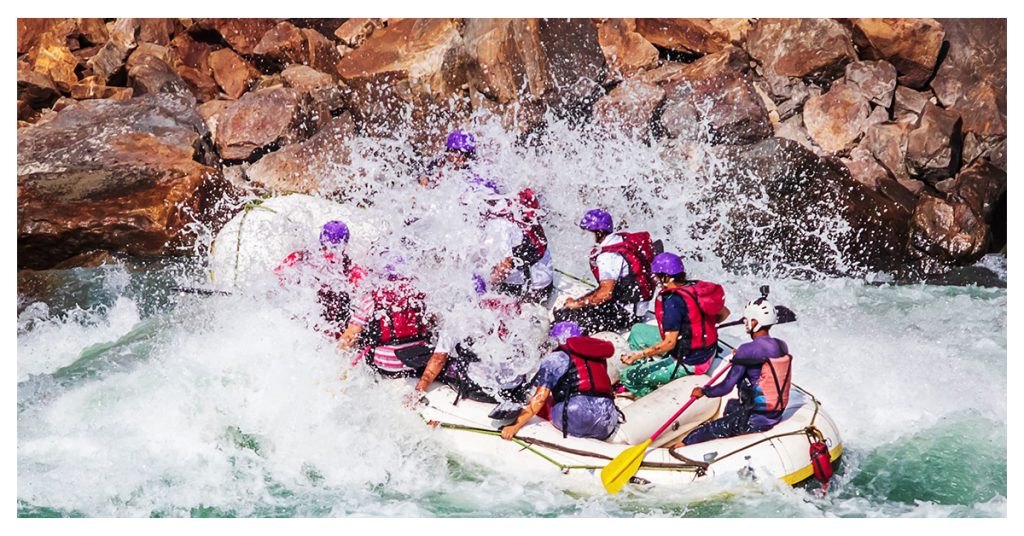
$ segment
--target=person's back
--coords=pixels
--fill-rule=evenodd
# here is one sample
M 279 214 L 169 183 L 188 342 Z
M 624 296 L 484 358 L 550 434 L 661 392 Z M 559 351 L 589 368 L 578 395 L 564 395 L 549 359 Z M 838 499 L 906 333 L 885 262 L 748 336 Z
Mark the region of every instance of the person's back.
M 351 346 L 357 337 L 366 342 L 367 363 L 381 374 L 390 377 L 409 376 L 419 374 L 430 354 L 428 344 L 429 332 L 425 312 L 424 294 L 415 287 L 413 281 L 400 277 L 389 277 L 359 298 L 353 311 L 348 330 L 342 335 L 340 348 Z
M 735 387 L 738 391 L 738 399 L 729 400 L 722 417 L 692 430 L 683 440 L 683 444 L 690 445 L 713 439 L 766 431 L 780 422 L 788 404 L 790 388 L 792 381 L 792 358 L 785 342 L 769 335 L 769 330 L 778 320 L 773 306 L 763 298 L 748 303 L 744 311 L 744 323 L 753 340 L 736 348 L 730 370 L 722 382 L 706 388 L 694 388 L 693 397 L 707 396 L 715 398 L 727 396 Z

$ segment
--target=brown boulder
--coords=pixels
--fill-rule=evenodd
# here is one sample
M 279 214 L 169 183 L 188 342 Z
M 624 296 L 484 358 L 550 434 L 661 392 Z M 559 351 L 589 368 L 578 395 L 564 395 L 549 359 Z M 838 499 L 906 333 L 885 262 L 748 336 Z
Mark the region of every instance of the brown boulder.
M 774 136 L 797 142 L 806 149 L 813 152 L 818 151 L 811 140 L 803 123 L 803 118 L 799 115 L 795 115 L 785 120 L 773 123 L 774 132 Z
M 213 72 L 213 77 L 229 98 L 237 99 L 248 90 L 252 83 L 260 77 L 260 72 L 253 67 L 240 56 L 231 49 L 219 49 L 211 53 L 209 57 L 209 64 Z
M 326 73 L 336 73 L 336 65 L 340 61 L 341 57 L 334 43 L 320 33 L 313 29 L 305 28 L 301 31 L 306 40 L 306 49 L 308 54 L 303 63 L 309 66 Z
M 916 125 L 929 101 L 929 94 L 901 86 L 896 88 L 894 101 L 893 116 L 897 122 Z
M 731 45 L 740 45 L 750 29 L 749 19 L 642 19 L 636 19 L 636 32 L 653 45 L 686 54 L 701 55 L 718 52 Z
M 196 20 L 194 27 L 196 31 L 213 31 L 219 34 L 224 41 L 235 51 L 243 55 L 249 55 L 254 53 L 254 49 L 259 43 L 262 37 L 275 26 L 276 22 L 272 19 L 250 18 L 207 18 Z
M 863 94 L 852 84 L 845 83 L 833 85 L 830 91 L 820 96 L 811 98 L 804 104 L 803 115 L 804 123 L 810 136 L 820 148 L 830 153 L 836 154 L 849 152 L 864 131 L 865 122 L 870 115 L 870 107 Z
M 863 140 L 859 146 L 865 149 L 893 175 L 898 180 L 910 180 L 906 165 L 906 156 L 908 135 L 912 127 L 906 124 L 894 123 L 875 125 L 867 129 Z
M 350 18 L 339 26 L 334 32 L 334 34 L 342 44 L 355 48 L 361 45 L 375 30 L 383 27 L 383 19 L 377 18 Z
M 895 18 L 860 18 L 850 19 L 849 23 L 855 40 L 866 59 L 879 60 L 886 60 L 894 66 L 899 74 L 898 80 L 900 84 L 917 89 L 925 87 L 935 69 L 945 34 L 943 25 L 933 19 Z
M 253 183 L 277 192 L 326 193 L 341 188 L 343 184 L 331 184 L 329 180 L 348 175 L 338 172 L 350 163 L 350 151 L 351 141 L 355 135 L 355 126 L 349 114 L 333 118 L 318 132 L 307 140 L 287 146 L 265 156 L 250 166 L 246 172 L 248 179 Z
M 137 39 L 140 28 L 141 21 L 147 19 L 120 18 L 109 26 L 109 40 L 103 44 L 96 54 L 87 61 L 87 65 L 92 73 L 108 81 L 123 67 L 128 55 L 137 45 Z
M 819 87 L 806 84 L 801 79 L 772 74 L 768 74 L 756 82 L 762 84 L 765 92 L 775 104 L 779 119 L 784 120 L 795 116 L 801 112 L 805 103 L 809 98 L 821 95 L 821 91 Z
M 66 38 L 54 34 L 49 31 L 38 36 L 36 45 L 25 58 L 34 71 L 49 76 L 59 90 L 66 93 L 78 80 L 75 70 L 79 61 L 65 45 Z
M 109 34 L 105 22 L 99 18 L 81 18 L 77 20 L 77 33 L 80 39 L 93 45 L 101 45 L 105 43 L 109 40 Z
M 981 161 L 963 169 L 953 181 L 949 193 L 964 201 L 974 212 L 987 222 L 991 223 L 999 199 L 1006 194 L 1007 178 L 1006 172 L 987 162 Z
M 148 53 L 138 53 L 144 49 L 142 47 L 129 58 L 128 83 L 136 97 L 147 94 L 159 93 L 192 94 L 190 87 L 177 73 L 169 63 L 158 54 Z
M 37 109 L 48 107 L 59 97 L 60 93 L 49 76 L 44 74 L 33 71 L 28 63 L 19 61 L 17 68 L 17 97 L 19 101 L 23 101 L 32 108 Z
M 931 86 L 943 107 L 955 109 L 963 118 L 964 132 L 972 132 L 982 136 L 1005 136 L 1007 132 L 1006 118 L 1007 102 L 1007 32 L 1006 19 L 941 19 L 949 45 L 948 54 L 939 67 Z
M 920 198 L 913 214 L 911 222 L 910 243 L 917 250 L 935 258 L 944 263 L 962 265 L 972 263 L 981 257 L 987 250 L 991 237 L 990 229 L 968 204 L 957 201 L 949 201 L 926 195 Z
M 281 74 L 287 86 L 305 92 L 311 92 L 318 89 L 335 86 L 337 84 L 331 76 L 308 66 L 302 65 L 291 65 L 283 70 Z
M 754 87 L 748 74 L 744 72 L 746 53 L 735 47 L 730 47 L 717 53 L 706 56 L 695 62 L 684 67 L 672 76 L 674 81 L 665 86 L 666 96 L 660 123 L 669 136 L 686 140 L 705 140 L 715 144 L 751 143 L 773 135 L 773 129 L 768 118 L 768 111 Z
M 463 121 L 470 111 L 463 87 L 467 81 L 464 50 L 459 21 L 455 19 L 402 19 L 374 32 L 363 45 L 344 56 L 337 65 L 338 72 L 348 87 L 349 105 L 354 117 L 368 134 L 378 136 L 393 136 L 411 126 L 418 142 L 432 143 L 436 148 L 447 130 Z
M 977 160 L 984 159 L 988 161 L 1000 169 L 1006 172 L 1007 164 L 1007 140 L 1006 136 L 999 136 L 985 137 L 979 136 L 973 133 L 969 133 L 964 137 L 962 161 L 967 165 L 971 164 Z
M 105 79 L 97 76 L 91 76 L 82 79 L 71 88 L 70 95 L 73 99 L 79 100 L 94 99 L 106 99 L 125 100 L 131 98 L 133 94 L 132 88 L 109 86 L 106 85 Z
M 143 18 L 138 20 L 139 24 L 138 40 L 141 42 L 151 43 L 159 45 L 168 45 L 173 37 L 182 28 L 178 19 L 168 18 Z
M 595 104 L 593 112 L 594 116 L 599 123 L 609 128 L 621 131 L 632 137 L 641 138 L 647 138 L 652 118 L 656 109 L 665 98 L 665 91 L 658 86 L 641 80 L 627 79 L 602 98 Z
M 916 195 L 894 179 L 887 169 L 878 162 L 867 149 L 859 147 L 852 151 L 849 159 L 840 159 L 847 167 L 852 177 L 860 183 L 902 206 L 906 211 L 912 211 L 916 204 Z
M 261 151 L 303 139 L 309 133 L 306 121 L 308 114 L 308 104 L 299 93 L 289 88 L 275 87 L 246 93 L 219 116 L 215 140 L 220 156 L 226 160 L 247 160 Z
M 527 108 L 542 103 L 558 116 L 576 119 L 586 117 L 594 103 L 603 93 L 600 83 L 607 74 L 605 58 L 599 43 L 597 27 L 590 19 L 471 19 L 466 21 L 464 33 L 469 60 L 470 87 L 502 105 L 518 102 Z
M 302 30 L 287 21 L 282 21 L 264 34 L 259 42 L 253 49 L 254 54 L 264 56 L 281 64 L 304 63 L 308 57 L 308 47 Z
M 125 101 L 89 100 L 64 109 L 50 122 L 18 130 L 18 266 L 42 270 L 83 252 L 100 249 L 150 257 L 176 253 L 178 242 L 185 238 L 181 232 L 195 214 L 203 214 L 219 176 L 217 170 L 194 160 L 201 154 L 205 129 L 190 97 L 163 94 L 149 95 Z
M 203 102 L 217 98 L 220 92 L 220 88 L 213 76 L 212 69 L 209 62 L 209 58 L 214 49 L 212 45 L 195 40 L 189 33 L 182 33 L 174 37 L 169 46 L 173 54 L 174 62 L 172 66 L 177 73 L 186 83 L 198 101 Z
M 68 36 L 73 33 L 77 25 L 76 19 L 60 18 L 18 18 L 17 23 L 17 50 L 18 54 L 28 53 L 39 44 L 43 34 L 50 34 L 54 43 L 65 43 Z
M 954 175 L 959 167 L 961 151 L 961 128 L 962 122 L 958 112 L 951 110 L 945 110 L 929 102 L 926 106 L 917 127 L 909 133 L 907 147 L 907 164 L 911 174 L 927 182 L 934 183 Z
M 635 19 L 608 19 L 598 24 L 598 41 L 607 62 L 612 68 L 623 76 L 631 76 L 640 71 L 657 66 L 659 55 L 657 48 L 635 31 Z
M 210 134 L 211 139 L 216 139 L 217 123 L 221 114 L 231 106 L 234 101 L 217 99 L 209 101 L 200 105 L 197 109 L 198 113 L 205 123 Z
M 759 19 L 747 36 L 747 52 L 761 64 L 765 75 L 772 74 L 791 77 L 810 78 L 823 81 L 830 81 L 841 74 L 846 64 L 857 59 L 850 34 L 841 24 L 831 19 Z
M 897 71 L 891 64 L 885 61 L 856 61 L 847 65 L 845 78 L 847 83 L 855 85 L 870 102 L 888 108 L 892 105 L 897 83 Z

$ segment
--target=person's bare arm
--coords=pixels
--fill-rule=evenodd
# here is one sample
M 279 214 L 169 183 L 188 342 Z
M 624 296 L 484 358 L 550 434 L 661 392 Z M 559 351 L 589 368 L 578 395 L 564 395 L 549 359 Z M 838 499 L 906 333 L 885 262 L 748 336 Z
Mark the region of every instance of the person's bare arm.
M 346 329 L 339 338 L 339 343 L 337 348 L 342 350 L 347 349 L 352 347 L 363 329 L 363 327 L 357 324 L 350 322 L 346 328 Z
M 721 310 L 716 319 L 716 323 L 721 323 L 727 319 L 731 313 L 731 312 L 727 307 L 723 306 L 722 310 Z
M 665 332 L 664 338 L 656 344 L 646 348 L 640 351 L 624 357 L 620 360 L 625 364 L 629 365 L 640 359 L 664 353 L 675 347 L 678 337 L 678 331 Z
M 505 280 L 505 279 L 514 268 L 514 259 L 511 257 L 507 257 L 492 269 L 490 279 L 490 284 L 495 285 L 499 284 Z
M 599 285 L 598 288 L 576 299 L 572 298 L 567 299 L 565 303 L 565 308 L 570 309 L 576 309 L 601 304 L 609 301 L 612 297 L 616 282 L 615 280 L 602 280 Z
M 448 359 L 448 354 L 443 352 L 434 352 L 426 365 L 423 373 L 415 388 L 416 391 L 425 391 L 437 377 L 443 371 Z
M 537 388 L 537 390 L 520 413 L 515 422 L 502 428 L 501 437 L 506 440 L 511 440 L 526 423 L 541 410 L 551 393 L 549 389 L 543 386 Z

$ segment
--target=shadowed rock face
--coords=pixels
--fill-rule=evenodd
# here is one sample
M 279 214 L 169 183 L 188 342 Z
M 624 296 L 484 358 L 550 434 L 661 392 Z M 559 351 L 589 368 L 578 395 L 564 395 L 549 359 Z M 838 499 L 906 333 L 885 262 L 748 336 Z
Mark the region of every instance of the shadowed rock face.
M 204 211 L 208 195 L 219 186 L 219 171 L 198 161 L 205 157 L 205 126 L 195 111 L 195 100 L 161 93 L 127 101 L 95 100 L 79 103 L 62 110 L 55 119 L 43 124 L 18 131 L 18 267 L 45 268 L 84 252 L 97 249 L 124 251 L 135 256 L 150 257 L 174 253 L 183 227 Z
M 717 188 L 713 194 L 741 199 L 765 199 L 763 204 L 754 205 L 738 202 L 728 210 L 722 243 L 715 249 L 726 265 L 738 270 L 772 271 L 778 263 L 806 262 L 806 273 L 845 274 L 877 270 L 904 273 L 914 264 L 906 248 L 909 216 L 907 209 L 852 179 L 846 167 L 836 160 L 820 158 L 791 140 L 772 138 L 751 145 L 721 148 L 726 176 L 740 176 L 748 179 Z M 835 265 L 834 248 L 845 249 L 847 265 Z M 849 227 L 828 227 L 834 216 L 839 216 Z M 764 265 L 750 265 L 751 258 Z

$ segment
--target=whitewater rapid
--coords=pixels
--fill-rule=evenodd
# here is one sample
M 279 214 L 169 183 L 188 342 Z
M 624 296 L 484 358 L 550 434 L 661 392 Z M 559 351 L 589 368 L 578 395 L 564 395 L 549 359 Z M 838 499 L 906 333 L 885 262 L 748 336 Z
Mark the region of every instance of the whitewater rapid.
M 348 359 L 302 320 L 316 312 L 310 295 L 298 289 L 281 290 L 271 278 L 230 296 L 177 293 L 172 288 L 204 283 L 204 257 L 157 263 L 132 263 L 50 272 L 60 283 L 52 292 L 19 296 L 18 344 L 18 515 L 153 516 L 930 516 L 1004 516 L 1006 512 L 1006 289 L 973 286 L 879 285 L 852 278 L 792 279 L 794 265 L 762 267 L 761 275 L 727 273 L 700 238 L 720 231 L 702 225 L 710 214 L 722 214 L 732 201 L 690 206 L 710 183 L 730 178 L 696 176 L 694 164 L 655 144 L 595 138 L 556 124 L 538 148 L 523 149 L 493 124 L 476 129 L 483 159 L 479 173 L 499 179 L 507 192 L 531 185 L 542 196 L 556 267 L 585 278 L 589 237 L 574 226 L 581 213 L 597 205 L 610 211 L 625 229 L 647 229 L 684 257 L 690 275 L 724 284 L 729 308 L 738 312 L 763 283 L 771 286 L 773 300 L 797 311 L 799 322 L 776 329 L 794 351 L 794 381 L 817 396 L 842 431 L 845 447 L 844 464 L 827 498 L 777 483 L 724 478 L 686 491 L 660 490 L 611 496 L 565 489 L 557 474 L 538 480 L 505 467 L 486 467 L 450 454 L 442 439 L 362 369 L 344 374 Z M 453 178 L 432 191 L 418 188 L 409 145 L 396 144 L 358 158 L 330 179 L 343 186 L 350 203 L 367 204 L 387 214 L 397 230 L 378 245 L 424 267 L 423 283 L 449 328 L 478 329 L 478 312 L 470 305 L 472 264 L 488 256 L 488 247 L 463 228 L 477 201 L 456 202 L 465 188 Z M 809 228 L 827 242 L 840 223 L 824 220 Z M 764 258 L 777 259 L 769 244 Z M 835 265 L 846 262 L 837 250 Z M 518 359 L 535 359 L 527 350 Z

